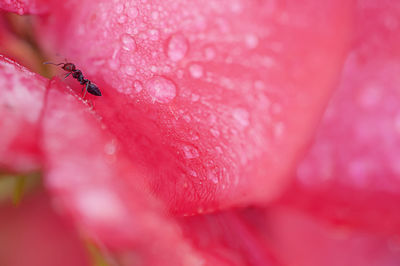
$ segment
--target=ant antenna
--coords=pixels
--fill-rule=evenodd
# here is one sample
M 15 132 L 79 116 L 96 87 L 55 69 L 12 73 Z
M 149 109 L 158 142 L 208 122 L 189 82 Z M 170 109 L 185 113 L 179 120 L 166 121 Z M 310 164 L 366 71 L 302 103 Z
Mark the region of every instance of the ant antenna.
M 50 64 L 58 66 L 63 64 L 65 63 L 58 63 L 58 64 L 51 62 L 45 62 L 42 64 Z

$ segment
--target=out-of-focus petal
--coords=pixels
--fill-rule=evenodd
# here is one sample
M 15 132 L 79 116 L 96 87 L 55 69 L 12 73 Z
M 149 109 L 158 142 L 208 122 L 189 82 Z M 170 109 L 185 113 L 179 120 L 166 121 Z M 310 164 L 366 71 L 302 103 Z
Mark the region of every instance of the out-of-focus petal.
M 52 266 L 68 266 L 72 265 L 77 266 L 88 266 L 90 265 L 85 248 L 75 229 L 68 223 L 56 214 L 52 208 L 51 204 L 51 199 L 44 192 L 38 192 L 37 194 L 26 197 L 18 208 L 3 203 L 0 207 L 0 265 L 5 266 L 25 266 L 29 265 Z
M 389 236 L 375 235 L 371 233 L 339 226 L 340 227 L 333 226 L 328 223 L 319 221 L 310 216 L 285 208 L 273 208 L 267 211 L 263 210 L 249 210 L 242 212 L 242 216 L 264 241 L 270 245 L 275 253 L 284 265 L 311 266 L 334 266 L 341 265 L 364 266 L 395 266 L 399 264 L 400 258 L 400 242 L 397 236 Z
M 16 172 L 28 172 L 38 170 L 41 166 L 41 155 L 38 141 L 39 137 L 39 122 L 44 103 L 45 91 L 47 84 L 46 79 L 27 70 L 23 67 L 8 59 L 0 55 L 0 149 L 0 169 Z

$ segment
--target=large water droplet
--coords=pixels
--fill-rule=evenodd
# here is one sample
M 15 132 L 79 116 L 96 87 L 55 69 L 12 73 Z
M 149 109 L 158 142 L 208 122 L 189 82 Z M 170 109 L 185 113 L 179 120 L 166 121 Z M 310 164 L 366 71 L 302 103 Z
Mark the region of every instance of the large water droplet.
M 164 77 L 159 76 L 155 76 L 147 81 L 145 85 L 145 87 L 150 95 L 154 101 L 161 103 L 167 103 L 174 99 L 176 95 L 176 87 L 174 83 L 168 79 Z
M 179 61 L 183 59 L 186 54 L 188 50 L 189 46 L 188 42 L 184 35 L 177 33 L 179 34 L 174 34 L 167 40 L 166 49 L 166 53 L 169 58 L 173 61 Z
M 190 145 L 186 145 L 182 147 L 183 152 L 185 157 L 188 159 L 193 159 L 199 157 L 199 151 L 194 146 Z
M 122 48 L 127 51 L 132 51 L 136 50 L 137 45 L 136 44 L 135 40 L 131 35 L 127 34 L 124 34 L 121 36 Z

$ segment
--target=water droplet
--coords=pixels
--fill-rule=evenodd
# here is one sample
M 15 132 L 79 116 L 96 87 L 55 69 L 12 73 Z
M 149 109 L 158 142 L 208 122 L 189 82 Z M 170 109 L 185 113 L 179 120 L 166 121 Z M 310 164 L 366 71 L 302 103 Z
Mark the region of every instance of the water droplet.
M 184 115 L 183 118 L 185 121 L 189 123 L 191 121 L 191 117 L 188 115 Z
M 157 41 L 159 38 L 159 31 L 156 29 L 151 29 L 150 31 L 149 29 L 148 35 L 149 39 L 153 41 Z
M 159 76 L 155 76 L 147 81 L 145 85 L 146 88 L 148 92 L 154 101 L 161 103 L 167 103 L 174 99 L 176 95 L 176 87 L 174 83 L 168 79 L 164 77 Z
M 157 67 L 153 65 L 153 66 L 150 67 L 150 71 L 154 73 L 158 72 L 157 71 Z
M 189 46 L 188 42 L 184 35 L 177 33 L 179 34 L 174 34 L 167 40 L 166 49 L 166 53 L 169 58 L 173 61 L 179 61 L 183 59 L 186 54 L 188 50 Z
M 135 80 L 137 81 L 134 81 L 134 86 L 133 84 L 136 93 L 140 93 L 138 92 L 142 91 L 143 87 L 143 85 L 139 80 Z
M 156 11 L 155 11 L 151 13 L 151 16 L 153 20 L 158 20 L 159 16 L 159 13 Z
M 132 76 L 134 76 L 136 72 L 136 68 L 134 66 L 130 65 L 124 67 L 124 71 L 127 75 Z
M 219 182 L 218 176 L 218 173 L 216 169 L 212 169 L 209 173 L 208 175 L 208 179 L 212 181 L 215 185 L 216 184 Z
M 191 96 L 191 100 L 194 102 L 197 102 L 200 98 L 200 96 L 196 94 L 192 94 Z
M 122 47 L 124 50 L 129 51 L 135 51 L 137 46 L 136 43 L 135 39 L 130 35 L 128 34 L 123 34 L 121 37 Z
M 204 52 L 206 60 L 213 60 L 215 58 L 216 54 L 215 50 L 214 48 L 209 46 L 210 47 L 206 47 L 204 50 Z
M 249 124 L 249 113 L 245 110 L 241 108 L 237 108 L 233 110 L 232 113 L 233 118 L 234 118 L 240 127 L 247 127 Z
M 201 78 L 203 75 L 203 67 L 200 65 L 196 64 L 192 64 L 189 68 L 189 71 L 192 77 L 198 79 L 196 78 Z
M 222 148 L 220 146 L 216 146 L 215 149 L 217 152 L 217 153 L 222 154 L 223 152 Z
M 119 15 L 117 19 L 118 23 L 122 24 L 126 22 L 127 21 L 127 17 L 126 16 L 122 14 L 123 15 Z
M 183 152 L 185 157 L 188 159 L 193 159 L 199 157 L 199 151 L 194 146 L 190 145 L 186 145 L 182 147 Z
M 274 127 L 274 135 L 276 138 L 280 138 L 283 135 L 285 128 L 284 124 L 282 122 L 278 122 Z
M 257 36 L 253 34 L 250 34 L 245 36 L 245 42 L 246 46 L 250 49 L 253 49 L 257 47 L 259 42 L 258 38 Z
M 108 62 L 109 67 L 113 70 L 117 70 L 119 67 L 119 62 L 116 60 L 110 59 Z
M 117 147 L 116 142 L 117 141 L 113 140 L 111 141 L 105 145 L 104 149 L 105 153 L 109 155 L 113 155 L 116 151 Z
M 125 7 L 121 4 L 119 4 L 116 6 L 116 10 L 115 10 L 117 14 L 121 14 L 123 12 L 124 8 Z
M 127 13 L 129 17 L 133 19 L 137 17 L 139 13 L 139 11 L 137 7 L 132 7 L 128 9 Z
M 211 127 L 210 132 L 214 137 L 219 137 L 220 135 L 219 129 L 218 131 L 216 128 L 212 128 Z

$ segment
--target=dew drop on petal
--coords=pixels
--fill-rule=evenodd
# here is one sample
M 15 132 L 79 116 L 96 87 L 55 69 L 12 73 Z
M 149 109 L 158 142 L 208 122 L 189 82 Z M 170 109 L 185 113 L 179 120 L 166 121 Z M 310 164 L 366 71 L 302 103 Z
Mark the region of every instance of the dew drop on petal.
M 220 134 L 219 130 L 215 128 L 211 128 L 210 131 L 211 135 L 212 135 L 217 138 L 218 136 L 219 138 Z
M 139 13 L 139 11 L 137 7 L 132 7 L 128 9 L 127 13 L 129 16 L 129 17 L 133 19 L 137 17 Z
M 142 91 L 143 87 L 143 85 L 139 80 L 135 80 L 133 85 L 136 93 L 140 93 L 138 92 Z
M 193 159 L 199 157 L 199 151 L 194 146 L 188 145 L 186 145 L 182 147 L 183 153 L 185 157 L 185 158 L 189 159 Z
M 130 65 L 124 67 L 124 71 L 127 75 L 132 76 L 134 76 L 136 72 L 136 68 L 134 66 Z
M 212 60 L 216 57 L 216 53 L 214 48 L 210 46 L 209 46 L 204 49 L 204 53 L 206 60 Z
M 148 35 L 149 39 L 153 41 L 157 41 L 159 38 L 159 31 L 156 29 L 151 29 L 150 31 L 149 29 Z
M 124 8 L 125 7 L 121 4 L 119 4 L 116 6 L 116 10 L 115 10 L 117 14 L 121 14 L 123 12 Z
M 136 44 L 135 40 L 131 35 L 127 34 L 123 34 L 121 37 L 122 47 L 124 50 L 129 51 L 135 51 L 136 49 Z
M 167 103 L 174 99 L 176 95 L 176 87 L 174 83 L 168 79 L 164 77 L 159 76 L 155 76 L 147 81 L 145 84 L 145 87 L 151 97 L 152 97 L 153 101 L 161 103 Z
M 259 42 L 258 38 L 257 36 L 253 34 L 248 34 L 250 35 L 245 36 L 245 42 L 246 46 L 250 49 L 253 49 L 257 47 Z
M 202 77 L 203 75 L 203 67 L 201 65 L 195 64 L 193 64 L 189 66 L 189 71 L 192 77 L 197 79 Z
M 196 94 L 192 94 L 191 97 L 192 102 L 197 102 L 200 98 L 200 96 Z
M 166 53 L 169 58 L 173 61 L 178 61 L 182 60 L 185 56 L 188 50 L 189 46 L 188 42 L 184 35 L 177 33 L 179 34 L 174 34 L 170 36 L 167 41 L 166 48 Z

